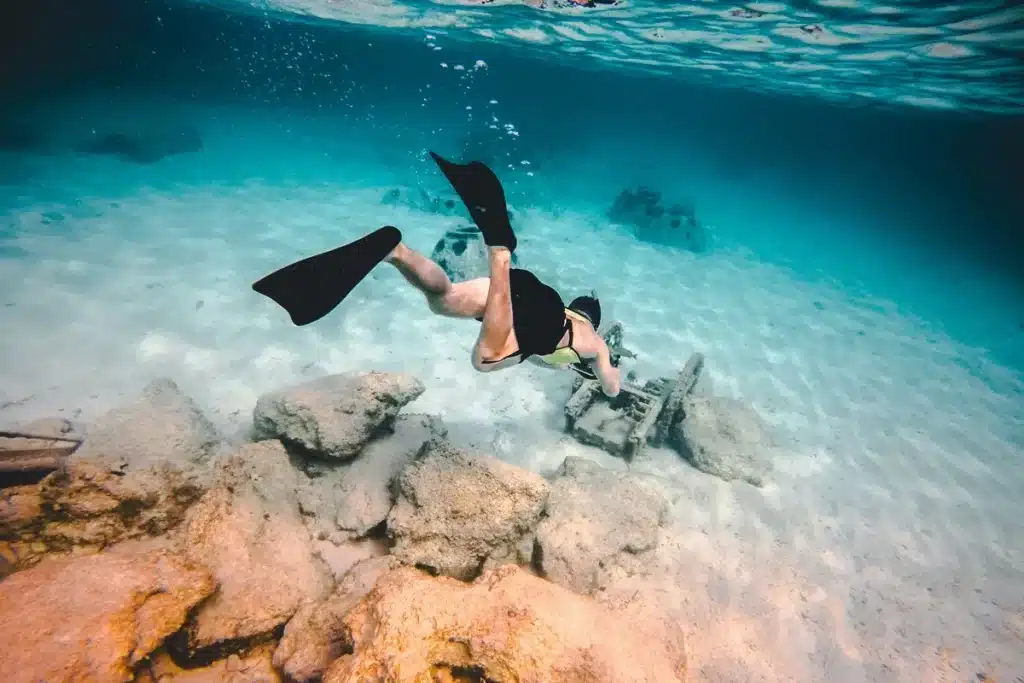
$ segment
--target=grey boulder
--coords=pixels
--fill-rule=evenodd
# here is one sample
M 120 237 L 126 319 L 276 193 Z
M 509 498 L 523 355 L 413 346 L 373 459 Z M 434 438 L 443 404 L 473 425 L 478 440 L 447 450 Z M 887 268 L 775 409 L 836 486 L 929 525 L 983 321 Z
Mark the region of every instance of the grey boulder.
M 420 396 L 426 389 L 418 379 L 406 374 L 368 372 L 331 375 L 265 394 L 258 399 L 254 412 L 253 439 L 278 439 L 287 445 L 322 458 L 349 460 L 355 457 L 382 426 L 393 420 L 403 407 Z

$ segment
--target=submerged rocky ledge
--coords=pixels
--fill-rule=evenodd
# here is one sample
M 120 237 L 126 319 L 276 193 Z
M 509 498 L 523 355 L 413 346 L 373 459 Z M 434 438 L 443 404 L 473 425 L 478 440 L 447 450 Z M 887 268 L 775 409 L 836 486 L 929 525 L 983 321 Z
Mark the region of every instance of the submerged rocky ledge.
M 40 482 L 0 490 L 0 539 L 7 575 L 0 583 L 0 676 L 6 681 L 323 681 L 659 682 L 683 681 L 687 671 L 682 628 L 650 601 L 611 599 L 608 587 L 644 575 L 664 534 L 670 502 L 651 476 L 610 470 L 570 456 L 550 479 L 449 443 L 439 418 L 404 411 L 425 389 L 409 375 L 370 372 L 334 375 L 266 394 L 256 403 L 249 442 L 230 444 L 171 379 L 153 381 L 134 402 L 112 410 L 89 427 L 80 446 Z

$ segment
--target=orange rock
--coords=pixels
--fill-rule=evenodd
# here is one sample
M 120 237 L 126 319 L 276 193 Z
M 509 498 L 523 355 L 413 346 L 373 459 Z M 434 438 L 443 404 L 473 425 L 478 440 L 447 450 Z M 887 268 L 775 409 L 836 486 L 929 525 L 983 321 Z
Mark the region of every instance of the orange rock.
M 324 683 L 419 683 L 438 681 L 486 680 L 495 683 L 678 683 L 685 680 L 687 670 L 682 630 L 636 604 L 612 610 L 585 596 L 577 595 L 515 566 L 505 566 L 485 572 L 473 585 L 444 577 L 435 578 L 407 566 L 384 574 L 363 601 L 344 618 L 346 648 L 352 652 L 335 661 L 324 676 Z
M 0 679 L 6 683 L 72 683 L 115 683 L 133 680 L 133 668 L 159 646 L 166 637 L 181 628 L 190 609 L 213 593 L 215 586 L 209 572 L 166 551 L 159 550 L 142 553 L 119 552 L 46 561 L 33 568 L 14 574 L 0 582 Z
M 272 655 L 274 644 L 270 643 L 253 649 L 241 655 L 234 654 L 205 667 L 184 670 L 175 664 L 164 650 L 158 651 L 141 669 L 134 683 L 281 683 L 281 678 L 272 665 Z

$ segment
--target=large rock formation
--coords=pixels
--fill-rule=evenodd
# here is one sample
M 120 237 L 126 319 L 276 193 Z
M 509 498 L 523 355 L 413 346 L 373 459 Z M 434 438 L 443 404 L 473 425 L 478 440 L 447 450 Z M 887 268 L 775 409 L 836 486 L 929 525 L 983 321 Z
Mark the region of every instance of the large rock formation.
M 617 578 L 646 572 L 667 517 L 668 503 L 657 485 L 641 476 L 609 470 L 585 459 L 568 456 L 552 481 L 544 520 L 537 527 L 538 567 L 550 580 L 584 594 L 593 594 Z
M 347 573 L 327 600 L 317 605 L 308 605 L 299 610 L 286 627 L 282 638 L 274 654 L 274 664 L 287 675 L 289 680 L 304 683 L 319 681 L 331 662 L 344 654 L 344 618 L 374 587 L 381 574 L 402 565 L 395 558 L 387 556 L 361 561 Z
M 207 666 L 187 669 L 180 668 L 165 650 L 159 650 L 139 667 L 139 671 L 134 683 L 281 683 L 281 677 L 275 669 L 272 660 L 274 644 L 268 643 L 241 654 L 232 654 Z
M 332 375 L 266 394 L 259 398 L 254 413 L 253 433 L 256 440 L 278 438 L 288 446 L 308 455 L 339 460 L 350 460 L 357 455 L 381 427 L 392 421 L 403 407 L 421 395 L 425 389 L 420 381 L 409 375 L 389 373 L 369 372 Z
M 333 662 L 324 677 L 324 683 L 355 683 L 384 680 L 394 683 L 419 683 L 423 681 L 486 681 L 493 683 L 680 683 L 688 673 L 681 629 L 639 607 L 613 611 L 584 596 L 576 595 L 512 565 L 487 571 L 472 586 L 445 577 L 433 578 L 412 568 L 399 568 L 379 578 L 374 589 L 345 617 L 342 647 L 350 652 Z
M 396 480 L 399 496 L 387 520 L 388 531 L 394 543 L 392 553 L 404 561 L 439 573 L 465 580 L 473 579 L 486 567 L 509 563 L 529 562 L 533 551 L 533 532 L 548 497 L 548 486 L 540 476 L 504 463 L 494 458 L 458 450 L 443 442 L 433 442 L 426 447 L 422 457 L 405 468 Z
M 134 668 L 184 623 L 188 611 L 213 592 L 215 584 L 206 570 L 162 549 L 145 552 L 112 552 L 76 558 L 52 559 L 0 581 L 0 679 L 8 683 L 131 682 Z
M 347 463 L 325 462 L 307 463 L 305 469 L 307 476 L 299 488 L 299 502 L 307 524 L 316 538 L 337 543 L 366 536 L 385 521 L 394 503 L 395 497 L 392 481 L 408 463 L 412 461 L 429 440 L 446 437 L 446 429 L 439 419 L 423 415 L 401 415 L 396 418 L 392 430 L 379 434 L 364 447 L 357 457 Z
M 43 499 L 39 488 L 36 484 L 0 489 L 0 579 L 22 567 L 29 566 L 42 557 L 47 547 L 39 539 L 40 531 L 45 520 L 43 512 Z
M 303 604 L 321 601 L 330 592 L 333 581 L 329 570 L 315 551 L 299 511 L 297 495 L 299 473 L 291 466 L 287 453 L 278 441 L 266 441 L 247 445 L 220 463 L 214 485 L 190 511 L 181 539 L 182 555 L 211 569 L 218 585 L 217 593 L 200 607 L 184 631 L 184 648 L 198 660 L 240 649 L 258 640 L 271 638 Z
M 49 475 L 38 485 L 38 501 L 29 506 L 21 504 L 37 495 L 25 488 L 17 491 L 14 518 L 0 522 L 0 536 L 17 548 L 20 566 L 29 566 L 47 552 L 63 552 L 82 547 L 98 549 L 125 539 L 160 535 L 180 524 L 189 506 L 198 499 L 209 484 L 210 461 L 221 445 L 221 436 L 193 402 L 170 379 L 151 381 L 136 401 L 108 412 L 91 425 L 85 442 L 66 461 L 61 469 Z M 30 508 L 38 514 L 27 515 Z
M 712 396 L 690 396 L 683 403 L 684 419 L 677 423 L 670 443 L 697 469 L 727 480 L 739 479 L 756 486 L 762 486 L 764 478 L 771 469 L 771 458 L 776 446 L 767 426 L 754 409 L 739 400 Z
M 681 202 L 667 207 L 663 206 L 661 193 L 642 186 L 632 189 L 624 189 L 617 196 L 608 212 L 608 217 L 611 221 L 629 226 L 637 238 L 644 241 L 675 246 L 699 253 L 707 249 L 709 240 L 705 228 L 697 219 L 693 205 L 689 202 Z

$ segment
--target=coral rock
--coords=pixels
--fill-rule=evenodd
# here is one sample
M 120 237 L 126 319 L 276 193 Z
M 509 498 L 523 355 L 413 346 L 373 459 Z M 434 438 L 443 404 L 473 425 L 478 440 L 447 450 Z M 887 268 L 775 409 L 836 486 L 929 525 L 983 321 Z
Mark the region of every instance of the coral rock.
M 609 470 L 585 459 L 568 456 L 552 482 L 545 518 L 538 527 L 539 567 L 550 580 L 584 594 L 592 594 L 624 576 L 644 573 L 649 565 L 649 555 L 656 547 L 668 513 L 668 503 L 657 485 L 640 475 Z
M 390 484 L 406 464 L 412 461 L 429 440 L 446 437 L 446 430 L 439 419 L 423 415 L 400 415 L 395 421 L 393 430 L 376 436 L 364 447 L 357 458 L 347 463 L 327 462 L 307 463 L 306 472 L 311 475 L 299 488 L 299 501 L 307 523 L 315 537 L 339 543 L 364 536 L 385 521 L 394 502 L 394 494 Z
M 204 667 L 188 669 L 179 668 L 164 650 L 158 651 L 148 663 L 144 663 L 134 683 L 281 683 L 281 678 L 274 668 L 272 662 L 273 644 L 265 644 L 241 655 L 233 654 Z
M 754 410 L 739 400 L 710 396 L 692 396 L 685 400 L 683 406 L 684 418 L 675 426 L 671 443 L 693 466 L 702 471 L 728 481 L 738 479 L 756 486 L 762 486 L 764 478 L 771 469 L 771 458 L 776 446 L 766 424 Z
M 191 398 L 184 395 L 172 380 L 164 378 L 153 381 L 144 388 L 142 395 L 137 401 L 109 412 L 90 425 L 87 438 L 71 460 L 102 460 L 114 467 L 140 469 L 146 465 L 166 462 L 202 464 L 216 451 L 222 440 L 221 436 Z
M 386 680 L 392 683 L 419 683 L 425 681 L 487 681 L 491 683 L 678 683 L 685 680 L 687 670 L 682 632 L 662 618 L 653 618 L 650 610 L 627 606 L 612 610 L 587 597 L 577 595 L 512 565 L 490 570 L 470 586 L 444 577 L 432 578 L 412 568 L 400 568 L 382 576 L 368 596 L 344 618 L 346 647 L 350 652 L 334 662 L 324 677 L 324 683 L 351 683 Z
M 268 393 L 260 397 L 255 408 L 253 430 L 255 439 L 280 439 L 286 444 L 321 457 L 348 460 L 356 456 L 384 424 L 393 420 L 400 410 L 423 393 L 425 388 L 419 380 L 404 374 L 370 372 L 338 374 L 320 378 L 292 387 Z
M 113 410 L 98 419 L 81 447 L 67 459 L 62 469 L 47 476 L 40 484 L 42 518 L 39 528 L 27 528 L 19 540 L 26 541 L 38 538 L 49 552 L 66 552 L 80 547 L 99 548 L 127 539 L 160 535 L 175 527 L 183 520 L 188 507 L 201 496 L 209 481 L 209 462 L 221 445 L 221 436 L 189 398 L 170 380 L 157 380 L 146 386 L 139 400 Z
M 302 683 L 319 680 L 332 661 L 343 655 L 343 644 L 345 631 L 344 618 L 374 587 L 378 578 L 388 570 L 399 567 L 400 563 L 393 557 L 378 557 L 358 563 L 344 577 L 327 600 L 317 605 L 308 605 L 299 610 L 285 628 L 284 634 L 274 654 L 274 664 L 287 675 L 290 680 Z
M 399 496 L 388 518 L 387 525 L 394 544 L 392 554 L 406 562 L 427 568 L 434 572 L 465 580 L 474 579 L 486 566 L 529 562 L 533 548 L 533 531 L 539 520 L 548 495 L 548 485 L 539 475 L 504 463 L 492 457 L 464 452 L 442 442 L 434 442 L 425 447 L 423 456 L 406 467 L 396 480 Z
M 188 611 L 214 591 L 214 583 L 206 570 L 163 550 L 144 553 L 109 553 L 73 558 L 53 559 L 4 579 L 0 587 L 0 677 L 5 683 L 34 682 L 114 683 L 133 680 L 133 668 L 183 625 Z
M 203 658 L 202 649 L 214 648 L 224 651 L 243 648 L 255 640 L 271 637 L 304 603 L 321 601 L 333 587 L 330 571 L 317 554 L 301 518 L 295 493 L 298 473 L 291 465 L 282 445 L 274 440 L 246 445 L 220 464 L 214 485 L 191 510 L 183 530 L 182 551 L 185 556 L 210 568 L 219 585 L 217 593 L 201 606 L 187 628 L 187 648 L 190 654 Z

